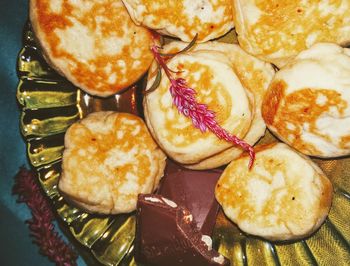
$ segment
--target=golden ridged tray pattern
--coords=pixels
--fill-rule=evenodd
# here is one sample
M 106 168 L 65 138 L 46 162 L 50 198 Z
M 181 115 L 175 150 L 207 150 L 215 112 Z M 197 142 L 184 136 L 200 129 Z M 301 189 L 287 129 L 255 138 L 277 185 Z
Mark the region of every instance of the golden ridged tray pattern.
M 140 85 L 135 85 L 125 92 L 108 98 L 93 97 L 79 90 L 49 67 L 43 58 L 39 49 L 36 44 L 29 23 L 24 28 L 23 41 L 23 47 L 19 54 L 18 61 L 18 70 L 19 82 L 17 92 L 17 98 L 21 108 L 20 128 L 27 144 L 27 150 L 29 161 L 38 174 L 40 183 L 48 197 L 52 200 L 54 208 L 72 234 L 81 244 L 89 249 L 94 257 L 102 264 L 109 265 L 136 265 L 133 256 L 133 245 L 135 230 L 135 214 L 107 216 L 101 216 L 89 214 L 66 203 L 57 188 L 57 184 L 61 169 L 61 158 L 64 147 L 64 134 L 67 128 L 74 122 L 92 112 L 102 110 L 113 110 L 133 113 L 138 115 L 142 113 L 139 107 L 141 100 Z M 328 218 L 322 227 L 312 236 L 304 240 L 292 243 L 270 243 L 241 233 L 238 228 L 226 219 L 221 211 L 219 214 L 213 236 L 214 247 L 231 260 L 231 265 L 350 265 L 350 170 L 350 157 L 337 160 L 315 160 L 333 182 L 335 190 L 333 204 Z M 268 132 L 261 142 L 271 142 L 276 141 Z

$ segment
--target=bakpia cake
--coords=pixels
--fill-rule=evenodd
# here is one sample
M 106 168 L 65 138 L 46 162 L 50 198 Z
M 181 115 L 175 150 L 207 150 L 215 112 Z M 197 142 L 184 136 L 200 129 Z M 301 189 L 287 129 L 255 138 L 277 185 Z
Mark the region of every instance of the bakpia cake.
M 281 67 L 300 52 L 319 42 L 330 42 L 345 45 L 350 43 L 350 0 L 326 1 L 305 1 L 297 0 L 279 1 L 233 0 L 234 4 L 234 20 L 239 42 L 242 48 L 251 54 Z
M 308 236 L 317 230 L 325 219 L 330 209 L 333 192 L 331 183 L 318 166 L 309 159 L 282 143 L 278 143 L 258 147 L 256 151 L 256 159 L 253 167 L 250 171 L 246 166 L 249 158 L 244 155 L 238 159 L 231 162 L 224 171 L 217 184 L 215 194 L 218 201 L 222 206 L 227 217 L 239 226 L 244 232 L 271 240 L 287 240 L 298 239 Z
M 261 114 L 261 105 L 265 93 L 275 72 L 271 64 L 262 61 L 246 53 L 237 44 L 230 44 L 213 41 L 208 43 L 195 44 L 189 51 L 201 51 L 207 53 L 207 51 L 215 51 L 221 53 L 228 61 L 247 93 L 252 109 L 252 113 L 251 124 L 249 129 L 243 138 L 248 144 L 253 145 L 265 134 L 266 126 Z M 184 164 L 185 167 L 193 169 L 206 169 L 215 168 L 228 163 L 239 156 L 243 152 L 241 148 L 230 145 L 230 147 L 193 164 Z M 162 50 L 165 53 L 173 53 L 181 50 L 186 47 L 186 43 L 174 41 L 164 46 Z M 153 64 L 151 68 L 149 77 L 150 79 L 154 76 L 156 64 Z M 147 112 L 149 105 L 145 105 L 144 107 Z
M 67 199 L 90 212 L 96 212 L 106 214 L 128 213 L 136 209 L 137 195 L 141 193 L 151 193 L 156 189 L 164 170 L 166 157 L 156 144 L 149 133 L 146 126 L 141 118 L 130 114 L 113 112 L 106 112 L 100 111 L 89 115 L 85 118 L 73 124 L 67 131 L 65 137 L 65 149 L 63 154 L 62 173 L 59 183 L 59 189 L 65 195 Z
M 228 60 L 223 53 L 215 51 L 194 51 L 181 54 L 174 57 L 167 62 L 168 67 L 174 71 L 178 71 L 173 75 L 184 78 L 189 86 L 195 89 L 197 101 L 207 105 L 209 109 L 215 111 L 217 119 L 220 125 L 228 131 L 242 138 L 246 134 L 250 127 L 252 115 L 252 108 L 247 93 L 237 77 Z M 200 161 L 232 146 L 232 144 L 218 138 L 211 132 L 202 132 L 193 126 L 190 118 L 184 116 L 178 112 L 177 108 L 173 105 L 172 98 L 169 91 L 170 84 L 169 80 L 163 72 L 162 78 L 158 87 L 155 91 L 148 93 L 144 99 L 144 109 L 146 121 L 154 138 L 166 153 L 176 161 L 183 164 L 187 164 L 196 163 Z M 151 86 L 154 81 L 154 77 L 150 77 L 147 83 L 147 87 Z
M 232 7 L 232 0 L 220 0 L 216 1 L 210 0 L 180 0 L 176 1 L 168 0 L 122 0 L 128 10 L 131 17 L 136 24 L 148 27 L 162 34 L 180 38 L 182 41 L 189 42 L 198 34 L 197 42 L 204 42 L 219 37 L 223 35 L 233 28 Z
M 276 74 L 265 97 L 262 112 L 268 128 L 279 138 L 299 151 L 308 155 L 327 158 L 341 156 L 350 154 L 350 49 L 343 48 L 335 44 L 320 43 L 301 53 L 285 67 Z
M 45 57 L 52 67 L 64 76 L 76 86 L 91 94 L 104 97 L 112 95 L 136 82 L 147 70 L 151 63 L 153 58 L 149 48 L 152 41 L 151 33 L 147 29 L 135 25 L 129 16 L 121 0 L 80 1 L 56 0 L 30 0 L 30 20 L 36 36 L 42 48 Z

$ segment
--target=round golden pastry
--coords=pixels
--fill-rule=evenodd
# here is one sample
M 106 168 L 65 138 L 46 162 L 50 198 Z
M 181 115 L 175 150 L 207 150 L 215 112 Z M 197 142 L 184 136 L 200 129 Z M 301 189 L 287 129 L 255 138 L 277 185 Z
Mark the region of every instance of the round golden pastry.
M 133 84 L 147 71 L 153 59 L 149 48 L 152 42 L 152 35 L 147 29 L 135 25 L 129 16 L 121 0 L 84 1 L 52 0 L 30 0 L 30 20 L 34 31 L 43 51 L 45 57 L 51 66 L 75 85 L 90 94 L 104 97 L 112 95 Z
M 264 99 L 262 114 L 269 129 L 280 139 L 306 155 L 328 158 L 343 156 L 350 154 L 350 49 L 343 48 L 335 44 L 325 43 L 319 43 L 302 52 L 284 68 L 277 72 Z
M 192 88 L 196 91 L 196 98 L 197 102 L 205 104 L 216 113 L 216 118 L 220 125 L 228 131 L 242 138 L 246 135 L 250 127 L 252 118 L 252 107 L 245 89 L 237 77 L 228 59 L 225 54 L 217 51 L 192 51 L 175 56 L 167 62 L 168 67 L 174 71 L 179 71 L 174 74 L 174 78 L 184 78 L 188 86 Z M 176 161 L 182 164 L 193 164 L 220 152 L 232 146 L 233 144 L 220 139 L 211 132 L 202 132 L 193 126 L 191 119 L 179 113 L 177 109 L 173 104 L 172 96 L 169 91 L 170 83 L 163 70 L 163 72 L 160 84 L 155 91 L 148 93 L 144 99 L 144 104 L 145 118 L 148 126 L 154 138 L 166 153 Z M 151 70 L 147 84 L 148 89 L 153 83 L 155 78 Z
M 231 162 L 224 171 L 217 184 L 215 192 L 216 198 L 221 205 L 227 217 L 235 223 L 244 232 L 274 241 L 298 239 L 307 237 L 318 229 L 326 218 L 331 206 L 333 191 L 332 184 L 319 167 L 308 158 L 298 153 L 285 144 L 281 143 L 265 145 L 256 148 L 256 159 L 251 171 L 246 167 L 250 157 L 245 155 Z
M 280 68 L 300 52 L 319 42 L 330 42 L 345 45 L 350 43 L 350 0 L 322 1 L 314 1 L 288 0 L 282 1 L 234 0 L 233 3 L 235 28 L 238 34 L 238 39 L 242 48 L 249 53 L 261 59 L 272 63 Z
M 214 41 L 210 41 L 208 42 L 194 45 L 189 51 L 214 51 L 222 53 L 229 62 L 238 78 L 245 89 L 249 98 L 252 109 L 252 116 L 253 114 L 251 125 L 247 133 L 243 138 L 248 144 L 253 145 L 265 134 L 266 126 L 261 114 L 261 106 L 264 95 L 275 72 L 271 64 L 262 61 L 246 53 L 236 44 L 231 44 Z M 239 156 L 244 151 L 239 147 L 230 145 L 232 146 L 198 162 L 193 164 L 184 164 L 186 168 L 201 170 L 215 168 L 226 164 Z M 164 46 L 162 51 L 165 53 L 174 53 L 181 50 L 187 46 L 185 42 L 174 41 Z M 150 75 L 153 76 L 156 68 L 156 64 L 152 64 Z
M 180 38 L 182 41 L 189 42 L 198 34 L 197 42 L 204 42 L 219 37 L 223 35 L 233 28 L 232 5 L 232 0 L 220 0 L 216 1 L 210 0 L 180 0 L 176 1 L 168 0 L 122 0 L 128 10 L 131 17 L 136 24 L 145 26 L 162 34 Z
M 73 124 L 67 131 L 65 137 L 65 149 L 63 154 L 62 173 L 59 182 L 59 189 L 68 200 L 88 211 L 106 214 L 128 213 L 136 209 L 137 195 L 141 193 L 151 193 L 156 189 L 164 172 L 166 156 L 159 148 L 152 138 L 145 124 L 142 119 L 132 114 L 100 111 L 92 113 L 85 118 Z

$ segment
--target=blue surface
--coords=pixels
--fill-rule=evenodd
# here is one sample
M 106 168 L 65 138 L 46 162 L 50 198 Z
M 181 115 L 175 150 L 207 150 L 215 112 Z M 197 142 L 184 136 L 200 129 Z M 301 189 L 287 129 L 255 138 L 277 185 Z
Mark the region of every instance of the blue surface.
M 28 1 L 24 0 L 16 0 L 8 1 L 0 0 L 0 90 L 1 94 L 0 99 L 0 122 L 1 126 L 0 135 L 0 187 L 1 191 L 0 196 L 0 264 L 6 266 L 17 265 L 15 266 L 28 265 L 54 265 L 46 258 L 39 254 L 37 245 L 32 244 L 28 229 L 24 222 L 26 219 L 30 218 L 30 213 L 25 205 L 16 203 L 16 199 L 11 193 L 14 179 L 13 178 L 20 166 L 24 165 L 28 167 L 25 144 L 19 132 L 19 111 L 16 99 L 16 88 L 18 81 L 16 70 L 16 59 L 21 46 L 22 30 L 27 18 L 28 6 Z M 77 264 L 81 265 L 86 265 L 80 257 Z

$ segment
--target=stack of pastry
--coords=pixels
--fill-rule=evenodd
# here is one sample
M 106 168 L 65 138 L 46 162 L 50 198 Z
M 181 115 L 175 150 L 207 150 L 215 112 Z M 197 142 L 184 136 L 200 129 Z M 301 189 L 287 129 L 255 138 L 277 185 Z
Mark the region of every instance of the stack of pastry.
M 189 86 L 196 90 L 198 100 L 206 105 L 216 113 L 220 124 L 228 131 L 243 139 L 253 146 L 265 133 L 266 126 L 261 115 L 261 106 L 263 97 L 274 74 L 272 66 L 246 53 L 236 44 L 230 44 L 218 42 L 208 42 L 204 44 L 196 44 L 190 51 L 179 55 L 168 61 L 168 66 L 175 71 L 181 71 L 180 76 L 186 80 Z M 202 134 L 199 130 L 193 130 L 190 120 L 180 115 L 173 104 L 169 90 L 169 81 L 166 76 L 162 74 L 162 80 L 157 90 L 146 95 L 144 102 L 145 119 L 154 137 L 162 148 L 171 158 L 189 168 L 196 169 L 209 169 L 224 165 L 236 158 L 243 152 L 233 144 L 219 139 L 211 133 Z M 163 48 L 164 53 L 173 53 L 184 48 L 187 44 L 179 42 L 173 42 Z M 149 72 L 148 81 L 148 87 L 154 82 L 155 74 L 155 63 Z

